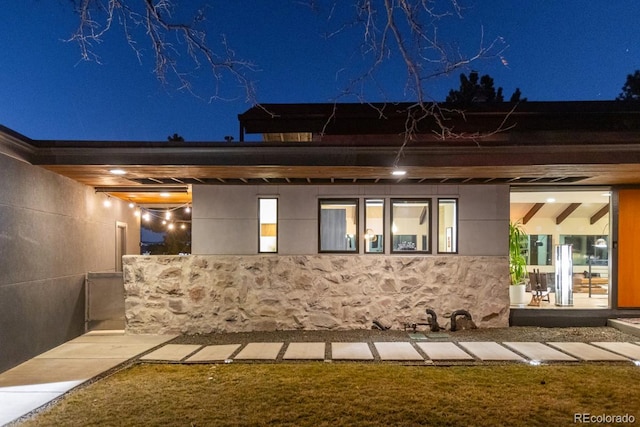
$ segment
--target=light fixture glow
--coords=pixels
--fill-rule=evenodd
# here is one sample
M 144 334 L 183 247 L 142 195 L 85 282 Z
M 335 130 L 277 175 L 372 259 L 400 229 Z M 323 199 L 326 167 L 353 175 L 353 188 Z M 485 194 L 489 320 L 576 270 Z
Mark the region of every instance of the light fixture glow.
M 134 212 L 134 216 L 136 217 L 140 217 L 141 214 L 139 209 L 136 209 Z
M 186 224 L 182 223 L 180 228 L 184 230 L 185 228 L 186 230 Z
M 529 360 L 529 365 L 534 366 L 540 366 L 541 364 L 542 363 L 538 360 Z
M 170 230 L 173 230 L 175 227 L 173 223 L 171 223 L 168 225 L 168 229 Z
M 125 175 L 126 173 L 126 171 L 122 169 L 111 169 L 110 172 L 111 174 L 118 175 Z
M 191 208 L 188 204 L 184 209 L 186 213 L 190 213 L 191 212 Z
M 112 203 L 110 198 L 108 195 L 107 197 L 103 202 L 103 206 L 106 207 L 106 208 L 111 207 Z
M 546 201 L 548 203 L 553 203 L 557 200 L 554 198 L 547 198 Z
M 132 209 L 135 208 L 135 204 L 132 202 L 130 202 L 128 206 Z
M 167 220 L 171 219 L 171 213 L 172 212 L 168 211 L 165 214 L 165 219 Z
M 160 196 L 165 198 L 170 197 L 170 193 L 166 192 L 162 192 L 161 194 L 160 192 Z
M 167 223 L 166 219 L 165 221 L 164 219 L 162 222 L 163 225 L 166 225 Z
M 392 175 L 397 176 L 402 176 L 406 175 L 406 171 L 397 169 L 393 171 L 392 170 Z
M 151 217 L 149 213 L 147 212 L 145 212 L 142 216 L 142 218 L 146 221 L 150 221 Z
M 594 247 L 599 248 L 607 248 L 607 244 L 606 239 L 602 238 L 600 238 L 595 241 Z

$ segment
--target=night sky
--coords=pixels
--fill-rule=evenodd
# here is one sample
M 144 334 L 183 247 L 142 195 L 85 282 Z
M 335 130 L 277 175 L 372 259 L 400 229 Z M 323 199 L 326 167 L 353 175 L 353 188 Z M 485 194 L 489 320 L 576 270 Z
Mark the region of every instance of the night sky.
M 203 69 L 194 71 L 192 81 L 199 98 L 174 87 L 161 85 L 153 74 L 153 61 L 146 39 L 139 37 L 138 41 L 144 55 L 141 64 L 126 43 L 117 23 L 95 50 L 102 63 L 81 61 L 78 45 L 63 41 L 70 37 L 79 22 L 67 0 L 0 0 L 2 11 L 0 18 L 0 83 L 2 98 L 0 106 L 0 124 L 35 139 L 122 140 L 166 140 L 168 135 L 178 133 L 188 141 L 220 141 L 227 135 L 238 136 L 237 115 L 250 107 L 239 87 L 231 80 L 222 82 L 225 95 L 235 100 L 208 102 L 211 78 Z M 583 100 L 612 100 L 619 94 L 627 75 L 640 67 L 640 1 L 562 0 L 463 0 L 468 7 L 462 19 L 452 18 L 440 23 L 440 38 L 459 45 L 462 52 L 471 53 L 478 47 L 483 29 L 485 43 L 500 36 L 508 46 L 503 55 L 508 65 L 497 59 L 476 62 L 471 68 L 494 77 L 496 86 L 502 86 L 507 99 L 517 86 L 530 101 Z M 330 22 L 296 0 L 254 0 L 249 1 L 182 1 L 188 5 L 209 3 L 207 27 L 209 42 L 214 45 L 222 32 L 238 57 L 253 62 L 258 70 L 249 75 L 256 87 L 258 101 L 263 103 L 332 102 L 341 92 L 350 73 L 359 67 L 355 32 L 346 32 L 328 40 L 322 34 L 337 27 L 340 15 Z M 412 97 L 403 91 L 403 70 L 391 64 L 377 75 L 387 94 L 387 100 L 406 101 Z M 443 101 L 449 89 L 458 87 L 460 70 L 451 75 L 432 81 L 426 90 L 433 100 Z M 385 101 L 379 93 L 370 92 L 370 101 Z M 338 100 L 355 102 L 355 98 L 344 97 Z

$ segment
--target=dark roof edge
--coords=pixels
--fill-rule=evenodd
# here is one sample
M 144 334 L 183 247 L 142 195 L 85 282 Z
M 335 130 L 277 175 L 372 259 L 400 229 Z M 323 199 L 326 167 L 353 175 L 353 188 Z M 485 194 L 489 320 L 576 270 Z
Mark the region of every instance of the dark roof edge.
M 0 154 L 2 154 L 27 163 L 31 163 L 38 149 L 34 145 L 32 140 L 25 136 L 13 130 L 2 125 L 0 125 Z
M 351 134 L 384 133 L 394 134 L 405 129 L 408 113 L 419 119 L 421 129 L 417 133 L 430 133 L 444 120 L 447 126 L 451 124 L 466 127 L 472 122 L 481 123 L 487 119 L 498 122 L 488 124 L 489 130 L 506 118 L 514 120 L 534 122 L 538 125 L 546 123 L 553 128 L 558 128 L 558 123 L 570 121 L 574 127 L 580 128 L 584 123 L 588 126 L 594 117 L 601 121 L 620 120 L 621 116 L 631 117 L 640 122 L 640 102 L 608 101 L 527 101 L 518 103 L 478 103 L 463 109 L 452 104 L 442 103 L 421 105 L 414 103 L 375 103 L 367 104 L 359 103 L 283 104 L 262 104 L 253 107 L 238 116 L 242 132 L 251 133 L 276 133 L 307 132 L 328 134 Z M 429 113 L 431 109 L 444 119 L 434 120 L 434 115 Z M 422 107 L 426 113 L 421 112 Z M 372 129 L 376 131 L 366 132 Z

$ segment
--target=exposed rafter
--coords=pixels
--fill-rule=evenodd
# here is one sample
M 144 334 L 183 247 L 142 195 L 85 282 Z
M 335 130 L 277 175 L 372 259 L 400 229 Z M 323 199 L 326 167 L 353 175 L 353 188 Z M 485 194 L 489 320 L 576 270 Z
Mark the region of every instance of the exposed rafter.
M 524 216 L 522 221 L 523 225 L 527 224 L 533 217 L 544 205 L 544 203 L 536 203 Z
M 590 218 L 590 224 L 592 225 L 594 224 L 609 213 L 609 204 L 607 204 L 599 210 L 592 216 Z
M 571 203 L 567 208 L 556 217 L 556 224 L 559 225 L 576 210 L 581 204 L 582 203 Z

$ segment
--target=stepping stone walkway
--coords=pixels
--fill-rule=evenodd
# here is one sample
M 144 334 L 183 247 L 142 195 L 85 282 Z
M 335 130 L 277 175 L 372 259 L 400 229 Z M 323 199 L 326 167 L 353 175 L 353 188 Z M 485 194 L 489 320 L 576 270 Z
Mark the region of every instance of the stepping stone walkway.
M 283 357 L 283 360 L 324 360 L 325 356 L 325 342 L 305 342 L 303 343 L 290 343 Z
M 421 342 L 416 345 L 432 360 L 444 360 L 448 361 L 463 360 L 474 360 L 474 358 L 455 344 L 452 342 Z
M 188 362 L 200 362 L 221 361 L 229 359 L 233 353 L 237 351 L 241 346 L 241 344 L 231 344 L 227 345 L 215 345 L 207 346 L 202 349 L 198 352 L 187 359 Z
M 460 342 L 459 345 L 483 361 L 523 361 L 523 357 L 509 350 L 495 342 Z
M 628 361 L 628 359 L 624 357 L 586 343 L 578 342 L 549 342 L 547 344 L 569 354 L 586 361 Z
M 184 358 L 198 350 L 202 346 L 198 345 L 188 345 L 168 344 L 148 354 L 141 357 L 140 360 L 153 360 L 176 361 L 182 361 Z
M 600 347 L 605 349 L 625 356 L 635 360 L 640 360 L 640 346 L 632 343 L 624 342 L 594 342 L 590 344 Z
M 347 343 L 342 342 L 338 343 L 331 343 L 331 354 L 333 360 L 373 360 L 374 356 L 371 352 L 367 343 L 353 342 Z
M 532 360 L 541 361 L 577 361 L 577 359 L 567 354 L 549 347 L 539 342 L 504 342 L 503 344 Z
M 408 342 L 376 342 L 374 345 L 379 355 L 381 360 L 400 361 L 423 361 L 424 359 L 412 345 Z
M 280 342 L 272 343 L 268 342 L 266 343 L 248 343 L 234 358 L 238 360 L 275 360 L 277 357 L 284 343 Z

